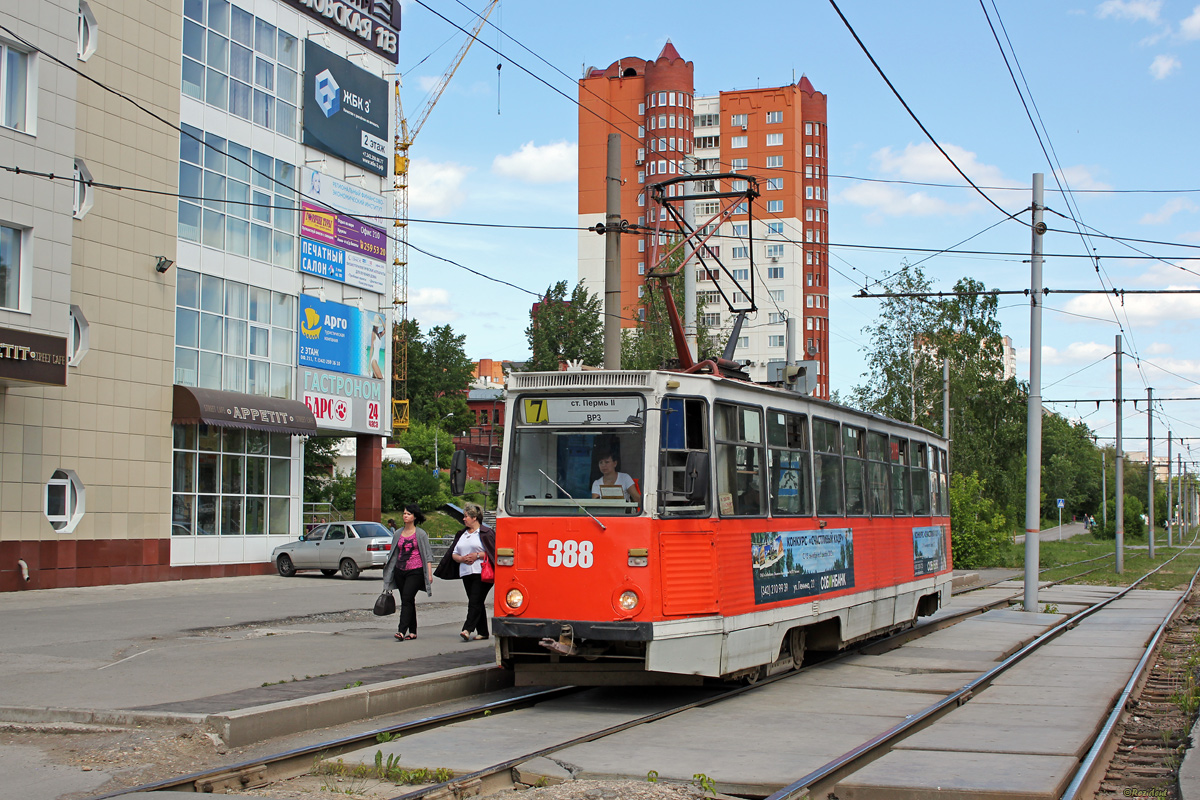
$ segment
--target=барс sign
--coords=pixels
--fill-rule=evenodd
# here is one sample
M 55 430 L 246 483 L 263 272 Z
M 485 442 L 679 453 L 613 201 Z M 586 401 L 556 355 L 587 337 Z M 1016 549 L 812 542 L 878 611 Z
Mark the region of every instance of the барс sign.
M 388 93 L 387 82 L 319 46 L 311 39 L 306 39 L 305 45 L 303 124 L 303 144 L 355 163 L 380 176 L 388 175 Z

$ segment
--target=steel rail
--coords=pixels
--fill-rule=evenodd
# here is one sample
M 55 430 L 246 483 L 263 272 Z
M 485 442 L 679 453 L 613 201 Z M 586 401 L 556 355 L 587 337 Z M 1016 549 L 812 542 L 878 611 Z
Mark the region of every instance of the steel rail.
M 314 758 L 338 755 L 377 741 L 380 734 L 395 736 L 407 735 L 498 712 L 515 710 L 580 691 L 579 687 L 559 687 L 554 689 L 544 689 L 456 711 L 425 717 L 409 722 L 359 733 L 262 757 L 98 795 L 89 796 L 84 800 L 106 800 L 131 794 L 167 790 L 202 793 L 215 791 L 215 782 L 237 781 L 241 777 L 271 771 L 292 777 L 310 772 Z M 304 763 L 304 769 L 296 771 L 294 767 Z
M 883 748 L 906 737 L 910 732 L 931 722 L 970 699 L 976 690 L 984 688 L 996 678 L 1031 654 L 1090 616 L 1126 595 L 1149 577 L 1186 552 L 1185 548 L 1117 593 L 1071 616 L 1037 637 L 996 666 L 944 698 L 838 757 L 768 796 L 765 800 L 800 800 L 813 785 L 829 781 L 855 771 L 851 766 L 870 755 L 879 756 Z M 1199 530 L 1189 548 L 1200 538 Z

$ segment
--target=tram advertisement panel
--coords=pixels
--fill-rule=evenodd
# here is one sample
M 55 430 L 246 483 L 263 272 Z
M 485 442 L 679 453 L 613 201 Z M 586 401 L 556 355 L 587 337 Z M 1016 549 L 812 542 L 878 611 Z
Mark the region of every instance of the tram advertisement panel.
M 946 569 L 945 531 L 943 526 L 915 527 L 912 532 L 913 538 L 914 576 L 918 576 L 935 573 Z
M 853 531 L 849 528 L 842 529 L 752 533 L 752 555 L 755 595 L 755 602 L 760 604 L 836 591 L 854 586 L 853 555 Z

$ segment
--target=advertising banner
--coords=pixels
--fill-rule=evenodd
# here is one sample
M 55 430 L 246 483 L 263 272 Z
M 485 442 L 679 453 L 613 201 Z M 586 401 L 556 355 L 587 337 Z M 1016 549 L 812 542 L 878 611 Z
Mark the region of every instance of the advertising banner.
M 301 294 L 300 299 L 300 312 L 298 362 L 300 366 L 380 380 L 386 379 L 389 374 L 387 359 L 387 327 L 385 315 L 380 312 L 361 311 L 355 307 L 333 302 L 323 302 L 315 298 Z
M 912 532 L 913 538 L 914 576 L 919 576 L 935 573 L 946 569 L 947 563 L 946 554 L 945 531 L 943 526 L 915 527 Z
M 384 294 L 386 287 L 386 275 L 385 262 L 373 260 L 355 252 L 350 252 L 323 242 L 302 238 L 300 250 L 300 268 L 302 272 L 322 277 L 363 288 L 373 292 Z
M 386 407 L 387 395 L 384 381 L 345 375 L 316 369 L 301 368 L 304 404 L 312 411 L 319 429 L 331 429 L 362 433 L 383 434 L 383 412 Z
M 282 0 L 285 4 L 300 11 L 394 63 L 398 63 L 398 33 L 401 23 L 401 0 Z
M 390 218 L 391 214 L 386 199 L 381 195 L 351 183 L 331 177 L 321 172 L 307 167 L 302 167 L 302 192 L 308 198 L 328 208 L 359 217 L 383 228 L 385 218 Z
M 380 176 L 387 176 L 389 169 L 388 100 L 388 82 L 319 46 L 311 39 L 305 39 L 303 126 L 303 144 L 355 163 Z
M 68 344 L 65 337 L 52 336 L 15 329 L 0 327 L 0 386 L 10 383 L 26 383 L 59 386 L 67 386 Z
M 328 244 L 382 263 L 386 261 L 387 247 L 386 234 L 384 230 L 359 221 L 349 216 L 337 213 L 305 201 L 302 205 L 301 232 L 302 237 Z
M 753 574 L 756 605 L 842 590 L 854 587 L 853 549 L 853 530 L 848 528 L 784 532 L 753 533 L 751 538 Z

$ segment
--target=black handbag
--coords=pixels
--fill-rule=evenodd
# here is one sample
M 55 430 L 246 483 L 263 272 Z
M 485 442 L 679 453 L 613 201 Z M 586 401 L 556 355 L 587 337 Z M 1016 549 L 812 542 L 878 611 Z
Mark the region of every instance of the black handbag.
M 390 590 L 382 592 L 375 602 L 373 609 L 373 614 L 377 616 L 386 616 L 395 613 L 396 609 L 396 602 L 393 594 Z

